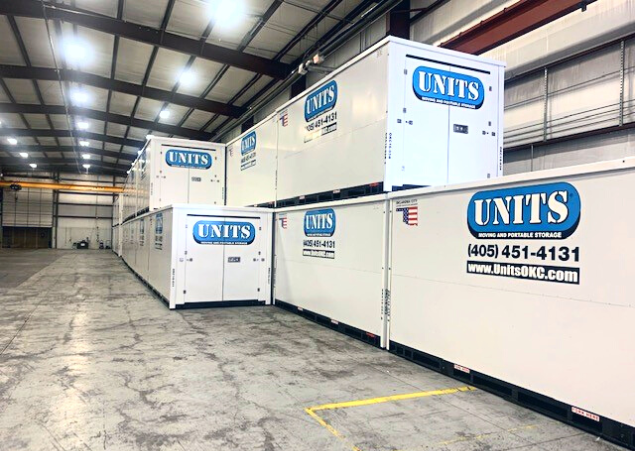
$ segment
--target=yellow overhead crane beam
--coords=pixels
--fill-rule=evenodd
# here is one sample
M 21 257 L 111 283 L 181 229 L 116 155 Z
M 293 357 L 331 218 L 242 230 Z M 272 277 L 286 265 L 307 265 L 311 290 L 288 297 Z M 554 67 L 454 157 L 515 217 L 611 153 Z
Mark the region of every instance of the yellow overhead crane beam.
M 22 188 L 31 188 L 70 191 L 85 192 L 108 193 L 118 194 L 123 192 L 123 189 L 119 187 L 109 186 L 101 186 L 79 185 L 59 183 L 31 182 L 20 181 L 0 180 L 0 188 L 9 187 L 16 185 Z

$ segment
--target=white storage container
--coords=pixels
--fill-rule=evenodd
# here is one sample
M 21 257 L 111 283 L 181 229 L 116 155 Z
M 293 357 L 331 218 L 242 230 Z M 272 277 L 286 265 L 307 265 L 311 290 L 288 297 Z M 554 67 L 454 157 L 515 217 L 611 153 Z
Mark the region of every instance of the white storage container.
M 114 225 L 112 228 L 112 250 L 117 256 L 121 256 L 121 247 L 120 249 L 121 239 L 120 234 L 121 230 L 121 226 L 119 225 Z
M 227 177 L 226 206 L 251 206 L 271 204 L 276 200 L 277 143 L 277 115 L 273 114 L 234 140 L 227 144 Z
M 170 308 L 199 307 L 210 305 L 246 305 L 271 304 L 272 211 L 266 209 L 217 207 L 201 205 L 175 205 L 142 215 L 129 223 L 135 235 L 134 257 L 130 256 L 126 263 L 165 299 Z
M 607 387 L 631 387 L 635 377 L 634 302 L 635 241 L 629 205 L 635 205 L 635 160 L 631 159 L 503 178 L 496 181 L 439 189 L 427 189 L 389 195 L 392 203 L 392 228 L 390 286 L 391 300 L 389 331 L 391 349 L 434 367 L 436 358 L 446 360 L 453 372 L 471 381 L 488 381 L 490 389 L 504 393 L 506 382 L 565 404 L 562 408 L 527 392 L 517 399 L 532 407 L 553 406 L 549 414 L 559 413 L 571 422 L 608 435 L 620 432 L 607 419 L 635 427 L 635 389 L 607 390 Z M 417 224 L 409 223 L 408 215 L 417 213 Z
M 124 195 L 127 199 L 126 219 L 142 213 L 178 203 L 224 205 L 225 149 L 224 144 L 168 138 L 151 137 L 146 143 L 144 148 L 132 166 L 124 188 Z
M 383 312 L 384 308 L 386 247 L 388 216 L 387 212 L 388 206 L 385 195 L 377 195 L 363 198 L 277 210 L 275 230 L 275 297 L 277 305 L 288 308 L 292 306 L 310 318 L 378 346 L 385 337 Z
M 491 178 L 502 175 L 502 152 L 504 63 L 392 37 L 388 37 L 333 72 L 318 84 L 278 109 L 278 152 L 277 197 L 279 201 L 317 193 L 328 192 L 354 187 L 377 184 L 387 191 L 409 186 L 429 186 Z

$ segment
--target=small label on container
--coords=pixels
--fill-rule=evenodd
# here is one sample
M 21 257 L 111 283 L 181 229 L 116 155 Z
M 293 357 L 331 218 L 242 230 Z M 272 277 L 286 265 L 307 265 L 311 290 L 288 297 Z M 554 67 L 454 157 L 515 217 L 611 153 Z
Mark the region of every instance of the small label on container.
M 455 369 L 464 373 L 469 374 L 471 373 L 471 371 L 470 369 L 457 364 L 454 364 L 454 369 Z
M 228 263 L 240 263 L 241 259 L 240 257 L 228 257 Z
M 587 418 L 596 422 L 600 422 L 600 418 L 599 416 L 575 407 L 572 407 L 572 412 L 583 417 Z

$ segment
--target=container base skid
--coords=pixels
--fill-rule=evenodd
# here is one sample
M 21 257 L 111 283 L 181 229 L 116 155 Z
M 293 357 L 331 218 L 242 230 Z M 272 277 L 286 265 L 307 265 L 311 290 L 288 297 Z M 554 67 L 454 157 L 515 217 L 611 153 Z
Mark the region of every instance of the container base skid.
M 330 191 L 280 200 L 277 201 L 277 207 L 281 208 L 294 206 L 349 199 L 383 193 L 384 191 L 382 182 L 381 182 L 347 188 L 335 191 Z
M 381 337 L 377 335 L 357 328 L 316 313 L 276 299 L 275 304 L 276 306 L 288 311 L 299 315 L 316 323 L 324 326 L 376 347 L 380 348 Z
M 540 394 L 475 371 L 466 369 L 440 358 L 392 341 L 390 341 L 389 348 L 390 352 L 422 366 L 461 381 L 505 399 L 519 405 L 571 425 L 631 450 L 635 450 L 635 428 L 601 416 L 598 421 L 573 413 L 576 406 L 569 405 Z

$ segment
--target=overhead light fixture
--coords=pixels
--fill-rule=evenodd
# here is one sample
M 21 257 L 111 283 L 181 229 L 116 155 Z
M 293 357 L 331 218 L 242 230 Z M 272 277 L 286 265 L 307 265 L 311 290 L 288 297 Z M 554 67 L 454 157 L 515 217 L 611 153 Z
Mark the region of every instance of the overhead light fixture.
M 181 74 L 179 78 L 179 84 L 185 86 L 190 86 L 195 83 L 196 77 L 196 76 L 194 72 L 190 69 L 185 69 Z
M 33 163 L 30 163 L 29 166 L 33 169 L 37 168 L 37 164 Z
M 25 158 L 25 159 L 28 158 L 29 154 L 25 152 L 21 152 L 19 153 L 20 157 Z
M 88 142 L 90 141 L 82 140 L 80 141 L 79 142 L 80 146 L 84 147 L 88 147 L 90 143 Z
M 83 40 L 75 38 L 67 38 L 62 43 L 62 48 L 65 59 L 70 63 L 73 64 L 83 65 L 92 61 L 93 53 L 89 44 Z
M 86 169 L 88 169 L 92 166 L 89 164 L 84 164 L 82 166 Z
M 88 93 L 82 90 L 77 89 L 71 92 L 71 99 L 75 104 L 82 105 L 86 104 L 89 100 L 89 96 Z
M 245 4 L 244 0 L 210 0 L 210 12 L 216 26 L 226 29 L 231 28 L 237 25 L 245 15 Z
M 90 154 L 85 154 L 87 153 L 83 154 L 82 153 L 82 158 L 86 160 L 90 159 L 91 158 Z
M 170 112 L 166 109 L 162 110 L 161 111 L 159 114 L 159 117 L 162 119 L 166 119 L 170 117 Z
M 7 142 L 11 145 L 16 145 L 18 144 L 18 140 L 17 139 L 13 137 L 9 137 L 8 139 L 7 137 Z
M 77 127 L 81 130 L 87 130 L 89 128 L 89 124 L 88 123 L 84 121 L 81 121 L 77 123 Z

